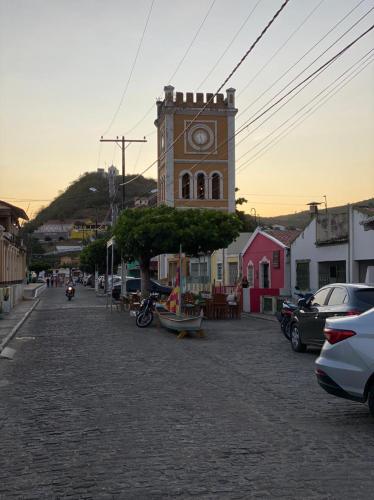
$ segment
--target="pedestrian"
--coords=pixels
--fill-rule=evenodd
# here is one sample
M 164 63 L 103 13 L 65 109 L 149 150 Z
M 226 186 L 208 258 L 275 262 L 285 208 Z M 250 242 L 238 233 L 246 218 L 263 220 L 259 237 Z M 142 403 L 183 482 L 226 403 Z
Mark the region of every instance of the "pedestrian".
M 49 289 L 50 283 L 50 279 L 48 275 L 46 279 L 47 286 Z

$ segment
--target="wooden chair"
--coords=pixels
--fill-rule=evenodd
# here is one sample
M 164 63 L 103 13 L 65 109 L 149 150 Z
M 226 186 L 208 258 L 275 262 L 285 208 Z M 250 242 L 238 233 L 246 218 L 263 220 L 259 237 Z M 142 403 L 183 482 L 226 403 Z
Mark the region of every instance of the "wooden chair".
M 213 318 L 211 319 L 223 320 L 228 319 L 229 315 L 229 306 L 227 302 L 227 298 L 225 294 L 219 293 L 217 294 L 213 294 L 212 301 L 212 312 Z

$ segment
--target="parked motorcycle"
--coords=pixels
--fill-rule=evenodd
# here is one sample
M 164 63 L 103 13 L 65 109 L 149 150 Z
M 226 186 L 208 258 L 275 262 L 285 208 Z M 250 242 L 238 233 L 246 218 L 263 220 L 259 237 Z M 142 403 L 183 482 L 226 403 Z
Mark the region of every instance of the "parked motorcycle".
M 309 292 L 304 294 L 296 291 L 295 295 L 299 297 L 297 304 L 295 304 L 287 300 L 283 301 L 282 306 L 281 312 L 279 318 L 281 330 L 287 340 L 290 340 L 291 333 L 290 329 L 292 317 L 295 311 L 305 304 L 305 302 L 313 296 L 313 294 Z
M 158 293 L 151 293 L 148 298 L 142 299 L 139 310 L 136 316 L 136 325 L 141 328 L 147 327 L 152 323 L 153 319 L 153 313 L 155 308 L 155 304 L 158 297 Z
M 65 293 L 68 299 L 68 301 L 72 301 L 71 300 L 74 295 L 74 290 L 73 286 L 70 286 L 70 284 L 67 288 Z

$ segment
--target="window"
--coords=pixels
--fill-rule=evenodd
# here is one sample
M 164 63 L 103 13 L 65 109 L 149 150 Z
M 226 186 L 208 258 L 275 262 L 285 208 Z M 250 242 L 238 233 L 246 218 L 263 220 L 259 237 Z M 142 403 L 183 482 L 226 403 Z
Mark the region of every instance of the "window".
M 190 175 L 187 173 L 185 173 L 182 177 L 182 198 L 185 199 L 190 199 Z
M 200 199 L 205 199 L 205 177 L 204 173 L 199 173 L 197 176 L 197 198 Z
M 264 262 L 260 264 L 260 288 L 270 288 L 270 281 L 269 268 L 270 266 L 268 262 Z
M 218 173 L 214 173 L 212 176 L 212 199 L 219 199 L 221 198 L 220 187 L 220 177 Z
M 223 264 L 221 263 L 217 263 L 217 280 L 221 281 L 223 276 Z
M 280 250 L 276 250 L 278 251 L 273 251 L 273 268 L 280 268 Z
M 341 305 L 346 302 L 347 292 L 345 288 L 339 287 L 335 287 L 332 292 L 329 298 L 328 305 Z
M 309 262 L 296 262 L 296 286 L 301 290 L 309 290 L 310 288 L 309 273 Z
M 328 295 L 330 293 L 331 287 L 327 287 L 317 292 L 312 300 L 310 304 L 312 306 L 323 306 Z
M 197 263 L 191 263 L 191 268 L 190 272 L 191 276 L 199 276 L 199 264 Z
M 249 287 L 253 287 L 254 285 L 254 268 L 253 264 L 249 264 L 247 269 L 247 273 L 248 285 Z

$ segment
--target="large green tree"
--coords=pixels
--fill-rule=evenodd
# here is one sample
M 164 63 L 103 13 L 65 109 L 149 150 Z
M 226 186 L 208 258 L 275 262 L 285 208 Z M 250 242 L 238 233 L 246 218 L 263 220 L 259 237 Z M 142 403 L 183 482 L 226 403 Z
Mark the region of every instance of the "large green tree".
M 149 290 L 149 271 L 151 258 L 164 253 L 177 253 L 181 244 L 184 252 L 190 255 L 196 255 L 201 252 L 213 251 L 227 246 L 238 236 L 242 224 L 236 215 L 218 211 L 203 209 L 177 209 L 165 206 L 155 207 L 156 208 L 127 209 L 122 212 L 114 229 L 114 234 L 117 245 L 121 251 L 125 261 L 139 260 L 142 281 L 141 286 L 143 295 Z

